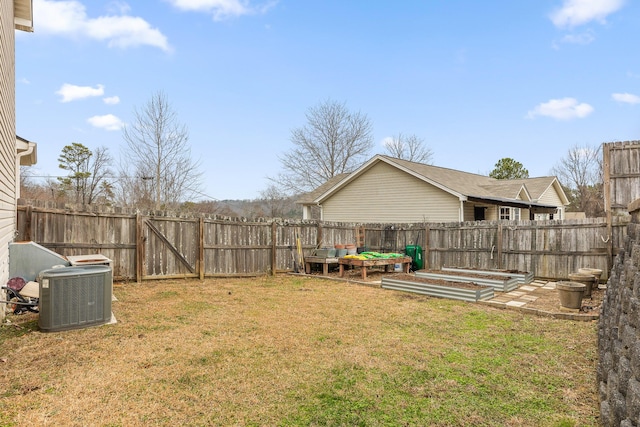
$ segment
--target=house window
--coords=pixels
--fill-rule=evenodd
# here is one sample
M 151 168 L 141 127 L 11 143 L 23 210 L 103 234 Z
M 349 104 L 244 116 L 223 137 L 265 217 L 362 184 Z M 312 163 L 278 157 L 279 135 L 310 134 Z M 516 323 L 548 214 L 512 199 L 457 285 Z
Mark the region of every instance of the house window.
M 503 220 L 520 220 L 520 212 L 521 214 L 520 208 L 500 207 L 500 219 Z
M 556 214 L 551 213 L 535 214 L 535 219 L 538 220 L 546 220 L 561 219 L 560 213 L 559 212 Z
M 500 220 L 509 220 L 510 218 L 510 209 L 507 207 L 500 207 Z
M 474 208 L 474 220 L 477 221 L 481 221 L 485 220 L 485 215 L 486 207 L 476 206 Z

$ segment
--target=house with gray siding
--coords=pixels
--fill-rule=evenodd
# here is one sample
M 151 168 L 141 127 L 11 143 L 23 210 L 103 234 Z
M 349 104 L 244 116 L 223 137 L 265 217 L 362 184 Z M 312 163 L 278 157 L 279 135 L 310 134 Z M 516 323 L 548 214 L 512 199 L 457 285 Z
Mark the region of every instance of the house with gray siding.
M 20 165 L 29 165 L 36 161 L 36 144 L 16 136 L 15 93 L 15 30 L 33 32 L 32 13 L 32 0 L 0 0 L 0 6 L 0 283 L 5 284 L 9 278 L 9 261 L 8 244 L 14 240 L 16 225 L 16 203 L 19 193 L 19 175 Z M 0 308 L 0 318 L 4 317 L 6 307 L 3 304 Z M 4 295 L 0 295 L 0 299 L 4 299 Z
M 487 220 L 562 219 L 568 200 L 556 176 L 511 180 L 499 180 L 486 176 L 435 166 L 412 162 L 383 155 L 376 155 L 352 173 L 337 176 L 313 191 L 304 195 L 298 202 L 303 206 L 303 219 L 310 219 L 314 210 L 318 212 L 321 220 L 341 222 L 378 223 L 452 222 Z

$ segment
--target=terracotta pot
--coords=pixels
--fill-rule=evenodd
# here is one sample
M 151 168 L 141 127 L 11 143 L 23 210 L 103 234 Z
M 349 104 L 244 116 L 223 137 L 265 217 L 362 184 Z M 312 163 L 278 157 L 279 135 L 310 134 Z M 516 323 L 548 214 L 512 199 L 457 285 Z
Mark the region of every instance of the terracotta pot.
M 599 282 L 603 271 L 601 269 L 587 268 L 580 268 L 577 272 L 584 274 L 590 274 L 594 276 L 597 284 Z
M 584 291 L 585 291 L 586 287 L 584 284 L 575 282 L 558 282 L 556 286 L 559 296 L 561 305 L 566 308 L 575 309 L 580 309 Z
M 569 274 L 569 282 L 575 282 L 584 284 L 586 287 L 584 292 L 583 297 L 591 297 L 593 287 L 596 282 L 596 277 L 591 274 L 587 274 L 579 272 L 577 273 Z

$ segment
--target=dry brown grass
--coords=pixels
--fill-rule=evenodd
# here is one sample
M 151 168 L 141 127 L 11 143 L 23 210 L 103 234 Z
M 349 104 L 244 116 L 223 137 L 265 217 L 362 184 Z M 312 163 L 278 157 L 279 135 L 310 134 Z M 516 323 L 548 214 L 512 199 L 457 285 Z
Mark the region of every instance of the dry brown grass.
M 116 284 L 113 308 L 118 324 L 56 333 L 27 332 L 36 324 L 30 315 L 9 318 L 14 324 L 0 329 L 0 367 L 0 425 L 325 425 L 390 425 L 415 424 L 417 419 L 432 425 L 584 425 L 596 425 L 597 415 L 595 379 L 595 329 L 593 324 L 538 318 L 486 307 L 319 279 L 282 276 L 251 279 L 185 280 Z

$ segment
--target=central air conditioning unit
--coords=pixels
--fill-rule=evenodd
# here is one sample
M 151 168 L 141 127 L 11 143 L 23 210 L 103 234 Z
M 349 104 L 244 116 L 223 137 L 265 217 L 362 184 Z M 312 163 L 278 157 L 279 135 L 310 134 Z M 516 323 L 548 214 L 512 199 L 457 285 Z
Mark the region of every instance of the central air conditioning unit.
M 38 274 L 39 290 L 39 328 L 44 331 L 59 331 L 73 329 L 77 329 L 110 323 L 112 315 L 111 311 L 112 295 L 112 271 L 109 266 L 97 265 L 87 265 L 89 266 L 54 268 L 43 270 Z

